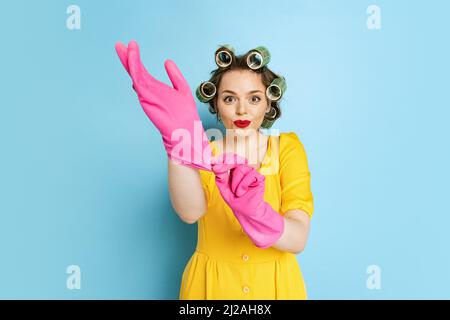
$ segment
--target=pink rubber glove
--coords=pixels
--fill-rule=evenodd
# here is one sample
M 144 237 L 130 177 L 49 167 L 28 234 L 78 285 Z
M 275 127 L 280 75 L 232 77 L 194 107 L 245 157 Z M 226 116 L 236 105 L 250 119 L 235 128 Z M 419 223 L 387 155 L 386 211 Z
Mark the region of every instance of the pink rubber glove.
M 188 84 L 181 72 L 173 61 L 168 58 L 165 62 L 165 69 L 173 85 L 173 88 L 156 79 L 149 73 L 141 62 L 138 44 L 134 41 L 130 41 L 128 48 L 123 44 L 118 42 L 115 47 L 120 60 L 132 79 L 133 83 L 133 88 L 136 92 L 141 105 L 144 111 L 156 127 L 160 131 L 168 157 L 176 162 L 189 167 L 211 171 L 211 149 L 198 114 L 194 99 Z
M 212 159 L 212 170 L 215 174 L 215 180 L 219 190 L 224 200 L 230 207 L 246 233 L 257 247 L 262 248 L 267 248 L 273 245 L 281 236 L 284 230 L 284 218 L 277 212 L 264 200 L 265 182 L 265 177 L 246 164 L 242 164 L 242 158 L 234 154 L 227 153 Z

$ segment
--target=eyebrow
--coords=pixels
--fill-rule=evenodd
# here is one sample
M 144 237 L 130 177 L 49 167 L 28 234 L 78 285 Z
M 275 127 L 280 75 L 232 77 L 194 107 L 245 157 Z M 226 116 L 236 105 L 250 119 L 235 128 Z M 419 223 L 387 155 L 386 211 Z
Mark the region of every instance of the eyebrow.
M 260 92 L 258 93 L 264 93 L 260 90 L 253 90 L 249 92 L 247 93 L 249 94 L 256 93 Z M 232 94 L 236 94 L 236 93 L 230 90 L 225 90 L 221 93 L 223 94 L 227 92 Z

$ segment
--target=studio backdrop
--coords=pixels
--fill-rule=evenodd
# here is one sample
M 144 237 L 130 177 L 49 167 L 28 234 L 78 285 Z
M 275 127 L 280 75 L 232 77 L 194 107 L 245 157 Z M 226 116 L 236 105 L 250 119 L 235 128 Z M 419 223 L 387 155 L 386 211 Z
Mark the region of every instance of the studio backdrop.
M 182 71 L 193 93 L 198 84 L 208 78 L 215 67 L 213 54 L 219 45 L 231 43 L 240 54 L 261 45 L 271 49 L 271 68 L 284 76 L 289 86 L 283 98 L 283 114 L 274 127 L 281 132 L 295 132 L 304 145 L 308 158 L 315 209 L 306 250 L 296 255 L 311 299 L 450 299 L 449 167 L 450 159 L 449 40 L 449 1 L 261 1 L 211 1 L 207 0 L 175 1 L 55 1 L 17 1 L 1 3 L 0 186 L 0 299 L 178 299 L 182 273 L 197 244 L 197 225 L 182 222 L 171 205 L 168 191 L 167 158 L 159 133 L 144 113 L 115 51 L 115 43 L 136 40 L 141 47 L 141 58 L 147 69 L 159 80 L 170 84 L 163 62 L 171 58 Z M 205 129 L 220 126 L 205 104 L 195 100 Z

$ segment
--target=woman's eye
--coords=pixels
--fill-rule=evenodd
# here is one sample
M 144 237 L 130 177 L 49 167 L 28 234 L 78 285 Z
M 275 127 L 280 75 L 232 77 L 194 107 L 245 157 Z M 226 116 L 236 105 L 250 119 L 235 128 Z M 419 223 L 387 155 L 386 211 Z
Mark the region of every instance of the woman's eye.
M 253 96 L 252 98 L 252 102 L 254 103 L 258 103 L 257 102 L 261 101 L 261 98 L 257 96 Z
M 228 96 L 224 98 L 224 102 L 227 103 L 231 103 L 233 101 L 233 97 L 232 96 Z

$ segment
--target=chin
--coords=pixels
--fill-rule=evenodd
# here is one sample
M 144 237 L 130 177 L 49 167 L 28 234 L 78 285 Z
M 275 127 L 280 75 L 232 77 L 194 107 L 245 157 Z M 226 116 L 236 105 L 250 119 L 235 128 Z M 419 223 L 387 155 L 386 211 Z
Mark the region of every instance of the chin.
M 242 128 L 234 127 L 230 130 L 232 130 L 235 136 L 241 137 L 245 137 L 254 135 L 258 133 L 258 129 L 251 127 Z

